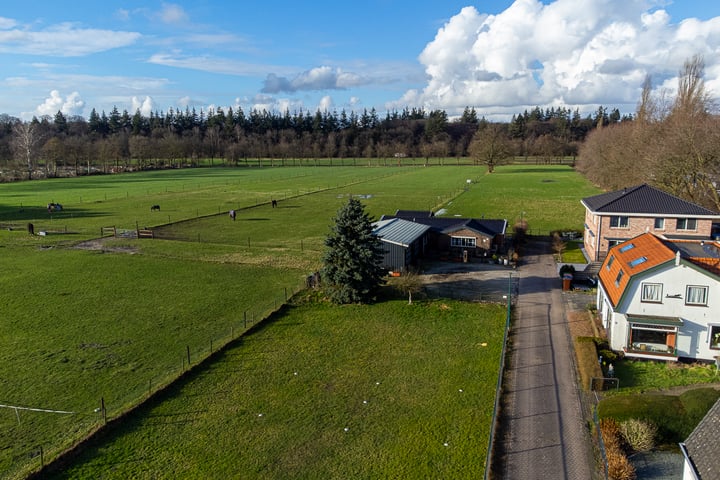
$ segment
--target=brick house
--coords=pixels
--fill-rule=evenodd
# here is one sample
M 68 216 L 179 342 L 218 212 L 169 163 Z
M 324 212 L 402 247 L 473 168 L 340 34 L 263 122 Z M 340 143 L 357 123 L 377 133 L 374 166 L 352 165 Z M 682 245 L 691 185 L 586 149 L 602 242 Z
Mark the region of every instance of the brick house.
M 598 273 L 596 305 L 612 350 L 623 352 L 626 357 L 673 361 L 680 358 L 713 361 L 720 353 L 720 263 L 720 243 L 701 240 L 669 240 L 650 233 L 645 233 L 611 248 Z
M 437 217 L 430 211 L 419 211 L 399 210 L 393 215 L 382 215 L 381 220 L 396 218 L 428 226 L 428 250 L 437 254 L 460 258 L 466 251 L 469 258 L 476 257 L 484 258 L 504 249 L 507 221 L 503 219 L 473 219 L 453 217 Z
M 720 221 L 720 214 L 695 204 L 686 201 L 646 184 L 584 198 L 581 202 L 585 208 L 584 233 L 584 249 L 590 262 L 602 261 L 613 246 L 647 232 L 655 233 L 670 239 L 711 239 L 713 222 Z

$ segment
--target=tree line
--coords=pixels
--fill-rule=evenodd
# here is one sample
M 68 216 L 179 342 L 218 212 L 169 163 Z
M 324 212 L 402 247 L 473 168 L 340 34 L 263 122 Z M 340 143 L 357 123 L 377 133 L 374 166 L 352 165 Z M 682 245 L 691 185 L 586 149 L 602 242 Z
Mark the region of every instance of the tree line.
M 197 165 L 203 159 L 209 159 L 210 164 L 236 165 L 249 158 L 321 158 L 464 157 L 473 155 L 472 142 L 478 143 L 478 132 L 494 131 L 502 138 L 502 155 L 555 156 L 576 155 L 583 140 L 598 123 L 618 123 L 626 120 L 616 109 L 609 112 L 603 106 L 593 115 L 584 116 L 567 108 L 534 109 L 515 115 L 510 123 L 492 123 L 479 116 L 474 108 L 467 107 L 459 118 L 450 120 L 445 111 L 412 108 L 389 112 L 382 117 L 373 109 L 360 112 L 299 111 L 279 113 L 253 110 L 247 114 L 240 108 L 213 109 L 206 112 L 188 108 L 144 115 L 138 110 L 133 115 L 115 108 L 108 114 L 93 109 L 88 118 L 64 115 L 60 110 L 54 117 L 44 116 L 25 122 L 5 114 L 0 115 L 0 167 L 25 179 L 136 169 L 161 168 Z M 482 156 L 477 156 L 478 163 L 488 163 Z
M 604 189 L 612 190 L 643 183 L 650 184 L 679 197 L 715 211 L 720 211 L 720 118 L 717 114 L 717 106 L 705 87 L 704 78 L 704 62 L 702 57 L 696 55 L 685 62 L 679 76 L 677 92 L 672 95 L 665 91 L 654 92 L 651 77 L 646 77 L 633 121 L 604 125 L 591 131 L 580 149 L 576 167 L 591 181 Z

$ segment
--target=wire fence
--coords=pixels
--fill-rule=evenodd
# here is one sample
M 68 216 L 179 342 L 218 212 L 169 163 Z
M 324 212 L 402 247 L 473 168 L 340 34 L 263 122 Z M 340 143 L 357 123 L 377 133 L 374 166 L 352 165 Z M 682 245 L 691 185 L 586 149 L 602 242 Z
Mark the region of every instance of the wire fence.
M 268 296 L 266 302 L 249 307 L 241 312 L 235 322 L 218 331 L 208 332 L 203 341 L 201 335 L 196 335 L 194 344 L 190 342 L 176 353 L 174 362 L 155 366 L 150 375 L 140 374 L 125 382 L 115 391 L 97 399 L 97 403 L 83 411 L 79 411 L 44 408 L 40 405 L 24 405 L 0 404 L 0 410 L 12 411 L 17 423 L 15 429 L 34 429 L 34 415 L 54 415 L 64 417 L 57 421 L 64 427 L 65 434 L 53 434 L 52 438 L 30 445 L 13 445 L 0 458 L 0 478 L 27 478 L 37 474 L 39 470 L 79 447 L 111 422 L 121 421 L 123 417 L 139 408 L 147 401 L 174 384 L 188 372 L 212 360 L 213 354 L 219 352 L 280 310 L 290 298 L 306 288 L 306 279 L 303 282 Z

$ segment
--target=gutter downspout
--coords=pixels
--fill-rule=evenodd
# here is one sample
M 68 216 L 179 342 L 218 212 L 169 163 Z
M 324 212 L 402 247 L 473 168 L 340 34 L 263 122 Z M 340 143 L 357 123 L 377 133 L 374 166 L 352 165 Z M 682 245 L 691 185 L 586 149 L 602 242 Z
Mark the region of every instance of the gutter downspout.
M 599 254 L 600 244 L 602 240 L 602 236 L 601 232 L 602 228 L 602 216 L 598 216 L 599 219 L 596 246 L 594 261 L 598 261 L 599 259 Z

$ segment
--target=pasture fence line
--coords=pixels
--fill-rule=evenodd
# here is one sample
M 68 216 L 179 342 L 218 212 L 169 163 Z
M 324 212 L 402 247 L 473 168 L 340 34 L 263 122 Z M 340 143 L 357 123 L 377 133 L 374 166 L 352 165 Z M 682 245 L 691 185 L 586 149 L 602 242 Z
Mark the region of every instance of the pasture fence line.
M 306 289 L 306 277 L 294 285 L 282 287 L 280 291 L 267 297 L 266 301 L 252 305 L 238 312 L 235 321 L 224 325 L 222 329 L 209 333 L 204 341 L 185 345 L 177 354 L 177 363 L 156 366 L 150 375 L 138 374 L 133 381 L 131 377 L 125 382 L 129 387 L 123 394 L 111 393 L 98 398 L 98 403 L 77 411 L 52 410 L 52 413 L 63 413 L 72 419 L 70 433 L 61 443 L 50 443 L 51 439 L 46 443 L 31 446 L 15 454 L 13 466 L 2 474 L 2 478 L 18 478 L 39 479 L 51 472 L 57 472 L 64 465 L 78 457 L 86 446 L 98 438 L 107 438 L 108 432 L 112 435 L 112 429 L 119 428 L 148 401 L 161 401 L 164 397 L 172 395 L 169 390 L 180 382 L 192 382 L 192 373 L 208 367 L 220 353 L 233 346 L 235 342 L 278 313 L 292 297 Z M 51 409 L 25 408 L 30 413 L 50 413 Z M 20 423 L 19 428 L 25 427 L 25 423 Z
M 165 239 L 193 241 L 202 242 L 199 232 L 195 237 L 191 238 L 174 237 L 170 232 L 174 226 L 209 218 L 227 214 L 231 210 L 238 212 L 251 210 L 260 206 L 267 206 L 272 205 L 273 199 L 271 195 L 269 198 L 260 199 L 256 197 L 254 205 L 249 205 L 233 207 L 229 207 L 225 209 L 218 205 L 218 212 L 202 215 L 196 210 L 196 217 L 192 218 L 187 218 L 172 222 L 170 216 L 168 216 L 168 222 L 154 227 L 154 238 Z M 356 179 L 342 184 L 330 185 L 318 188 L 306 190 L 297 190 L 293 195 L 292 191 L 288 196 L 287 192 L 283 192 L 283 200 L 287 200 L 294 199 L 339 189 L 371 182 L 381 178 L 389 178 L 400 173 L 394 172 L 376 177 L 360 179 Z M 250 237 L 247 240 L 247 246 L 250 247 Z M 303 248 L 301 241 L 301 251 Z
M 101 227 L 100 232 L 100 236 L 103 237 L 110 235 L 114 237 L 118 236 L 117 235 L 117 230 L 115 226 L 113 225 L 114 226 L 109 226 Z

